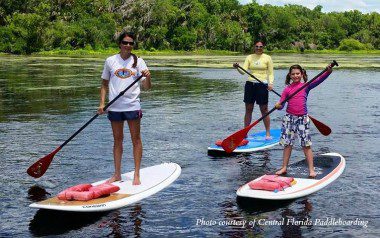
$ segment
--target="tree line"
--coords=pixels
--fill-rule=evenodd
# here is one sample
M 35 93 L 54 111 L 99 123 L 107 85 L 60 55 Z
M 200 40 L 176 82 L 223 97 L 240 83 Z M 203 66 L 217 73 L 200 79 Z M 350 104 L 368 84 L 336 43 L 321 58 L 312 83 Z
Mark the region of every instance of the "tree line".
M 240 5 L 238 0 L 80 0 L 1 0 L 0 5 L 0 52 L 19 54 L 29 54 L 34 52 L 61 49 L 73 50 L 78 49 L 98 50 L 116 47 L 114 39 L 116 34 L 122 30 L 132 31 L 136 33 L 139 48 L 152 51 L 159 50 L 191 50 L 200 49 L 223 50 L 246 52 L 251 51 L 253 40 L 262 39 L 267 43 L 268 50 L 286 50 L 294 48 L 305 49 L 338 49 L 342 50 L 379 49 L 380 43 L 380 14 L 375 12 L 366 14 L 356 11 L 323 13 L 321 5 L 311 9 L 298 5 L 273 6 L 268 4 L 260 5 L 255 1 L 246 5 Z

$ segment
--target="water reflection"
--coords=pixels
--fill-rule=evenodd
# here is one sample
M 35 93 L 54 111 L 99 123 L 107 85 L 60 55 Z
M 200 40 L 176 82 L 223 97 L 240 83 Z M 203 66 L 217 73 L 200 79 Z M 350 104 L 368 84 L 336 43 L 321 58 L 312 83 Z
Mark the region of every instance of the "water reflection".
M 48 195 L 52 195 L 46 191 L 43 187 L 37 185 L 33 185 L 33 186 L 29 188 L 28 193 L 28 199 L 33 202 L 36 202 L 44 200 L 48 198 Z
M 29 225 L 29 229 L 32 234 L 36 236 L 43 236 L 58 235 L 68 233 L 69 231 L 76 230 L 94 223 L 100 219 L 107 214 L 106 212 L 96 213 L 88 213 L 68 212 L 40 209 L 36 213 Z
M 38 210 L 30 222 L 29 229 L 32 234 L 36 236 L 43 236 L 60 235 L 69 233 L 70 231 L 77 230 L 88 227 L 91 231 L 92 235 L 95 229 L 101 229 L 102 232 L 109 230 L 109 234 L 106 236 L 119 237 L 124 237 L 127 235 L 131 235 L 135 237 L 140 237 L 142 232 L 142 227 L 144 215 L 141 205 L 132 205 L 127 208 L 119 210 L 104 212 L 67 212 L 42 209 Z
M 281 227 L 282 233 L 282 237 L 303 237 L 302 234 L 302 230 L 301 228 L 305 227 L 310 228 L 313 226 L 312 223 L 310 213 L 312 210 L 312 204 L 307 200 L 309 199 L 305 199 L 297 203 L 303 205 L 302 209 L 298 212 L 296 212 L 289 208 L 285 208 L 281 213 L 284 223 Z
M 108 216 L 106 221 L 103 221 L 99 227 L 107 227 L 111 228 L 111 233 L 107 236 L 118 237 L 132 236 L 135 237 L 141 237 L 142 229 L 142 223 L 146 213 L 142 210 L 142 206 L 140 204 L 136 204 L 127 210 L 126 209 L 122 210 L 117 210 Z M 124 211 L 128 211 L 126 215 L 124 215 Z
M 95 225 L 99 228 L 110 228 L 110 234 L 107 236 L 118 237 L 124 237 L 132 232 L 134 237 L 140 237 L 142 230 L 142 222 L 145 217 L 145 214 L 140 204 L 135 204 L 124 209 L 104 212 L 71 212 L 39 209 L 34 216 L 29 225 L 29 229 L 32 234 L 36 236 L 44 236 L 65 234 L 73 230 L 77 230 L 87 226 Z M 48 198 L 50 194 L 42 187 L 35 185 L 28 190 L 28 199 L 34 202 L 42 201 Z M 99 225 L 96 225 L 97 221 L 102 220 Z
M 302 228 L 305 227 L 310 228 L 313 226 L 311 218 L 312 205 L 307 198 L 296 202 L 298 206 L 297 207 L 299 211 L 295 211 L 290 208 L 292 204 L 295 200 L 281 200 L 277 201 L 256 199 L 240 197 L 237 197 L 237 202 L 238 206 L 241 210 L 242 216 L 247 222 L 246 230 L 257 234 L 258 233 L 264 234 L 271 233 L 272 228 L 280 226 L 282 232 L 281 237 L 302 237 Z M 282 217 L 272 217 L 265 214 L 271 211 L 281 210 L 280 215 Z

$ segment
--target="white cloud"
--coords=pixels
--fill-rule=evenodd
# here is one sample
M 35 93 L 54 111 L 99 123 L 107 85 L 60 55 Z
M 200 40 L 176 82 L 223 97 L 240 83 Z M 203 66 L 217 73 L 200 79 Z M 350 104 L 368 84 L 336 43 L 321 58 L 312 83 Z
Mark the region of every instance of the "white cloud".
M 358 10 L 364 13 L 375 12 L 380 13 L 380 0 L 341 0 L 337 1 L 327 0 L 307 0 L 309 1 L 301 0 L 256 0 L 260 5 L 269 4 L 273 5 L 282 6 L 286 4 L 295 4 L 304 6 L 313 9 L 315 6 L 320 5 L 322 6 L 322 12 L 328 12 L 337 11 L 339 12 L 353 10 Z M 241 4 L 246 4 L 252 2 L 251 0 L 239 0 Z

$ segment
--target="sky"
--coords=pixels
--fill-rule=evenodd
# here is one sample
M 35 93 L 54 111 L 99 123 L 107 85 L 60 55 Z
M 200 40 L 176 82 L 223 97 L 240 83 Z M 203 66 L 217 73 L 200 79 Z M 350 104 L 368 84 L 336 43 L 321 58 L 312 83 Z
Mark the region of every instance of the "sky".
M 286 4 L 295 4 L 304 6 L 313 9 L 315 6 L 320 5 L 322 6 L 322 12 L 330 12 L 335 11 L 339 12 L 353 10 L 358 10 L 363 13 L 367 13 L 374 12 L 380 13 L 380 0 L 257 0 L 255 1 L 261 5 L 268 4 L 282 6 Z M 246 4 L 252 2 L 251 0 L 238 0 L 242 4 Z

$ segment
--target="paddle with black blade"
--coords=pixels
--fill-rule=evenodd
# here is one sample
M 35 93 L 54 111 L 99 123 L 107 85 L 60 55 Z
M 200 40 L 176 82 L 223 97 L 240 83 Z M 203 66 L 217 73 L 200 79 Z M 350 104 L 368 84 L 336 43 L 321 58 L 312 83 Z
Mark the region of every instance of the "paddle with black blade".
M 41 158 L 27 169 L 27 173 L 31 176 L 35 178 L 39 178 L 40 177 L 45 173 L 54 157 L 55 154 L 59 151 L 69 142 L 85 128 L 95 119 L 100 115 L 96 114 L 88 121 L 69 138 L 52 152 L 44 157 Z M 141 75 L 130 84 L 127 88 L 122 91 L 112 100 L 103 108 L 103 111 L 105 111 L 119 98 L 129 89 L 140 80 L 143 76 L 144 75 Z
M 327 136 L 331 133 L 331 131 L 330 127 L 321 122 L 309 115 L 308 115 L 311 120 L 314 124 L 318 130 L 322 135 Z M 233 67 L 238 68 L 262 84 L 264 84 L 263 82 L 253 75 L 239 65 L 240 64 L 235 63 L 234 65 L 233 63 Z M 282 96 L 274 90 L 270 90 L 274 93 L 280 97 Z M 268 90 L 269 92 L 269 89 Z
M 233 152 L 240 143 L 245 137 L 251 128 L 258 124 L 263 119 L 277 109 L 274 106 L 273 108 L 257 120 L 250 125 L 241 130 L 238 131 L 224 139 L 221 145 L 224 150 L 228 153 L 229 153 Z M 335 66 L 339 66 L 337 62 L 334 59 L 333 62 L 325 69 L 317 75 L 314 78 L 307 82 L 301 87 L 293 93 L 291 94 L 282 101 L 281 104 L 283 104 L 288 101 L 295 95 L 306 87 L 314 81 L 329 69 Z

